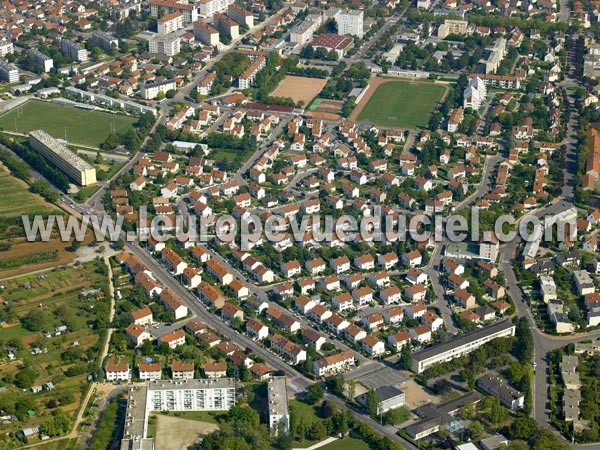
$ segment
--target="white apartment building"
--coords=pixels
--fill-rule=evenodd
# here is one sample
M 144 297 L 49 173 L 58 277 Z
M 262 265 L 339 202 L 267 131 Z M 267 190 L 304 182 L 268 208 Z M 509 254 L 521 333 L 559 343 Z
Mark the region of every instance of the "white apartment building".
M 177 55 L 180 51 L 181 42 L 180 37 L 175 36 L 171 35 L 158 35 L 149 39 L 149 53 L 162 54 L 169 56 L 173 56 Z
M 176 89 L 176 82 L 168 80 L 160 83 L 153 83 L 142 86 L 141 91 L 142 98 L 149 100 L 154 99 L 161 93 L 166 94 L 167 91 Z
M 295 26 L 290 30 L 289 38 L 290 42 L 295 43 L 306 44 L 311 41 L 314 33 L 320 26 L 322 23 L 322 19 L 320 15 L 309 20 L 309 16 L 302 22 Z
M 96 183 L 96 170 L 89 164 L 67 148 L 67 147 L 42 130 L 34 130 L 29 133 L 29 141 L 32 148 L 40 153 L 53 164 L 61 170 L 68 176 L 82 186 L 89 186 Z
M 35 64 L 41 67 L 44 72 L 49 72 L 54 66 L 53 60 L 48 56 L 41 52 L 35 49 L 28 49 L 27 54 L 33 58 Z
M 435 345 L 413 354 L 411 365 L 411 370 L 416 373 L 420 374 L 429 367 L 439 362 L 449 361 L 457 357 L 465 355 L 480 347 L 484 344 L 496 338 L 514 336 L 515 332 L 515 325 L 508 320 L 504 320 L 473 332 L 462 335 L 441 344 Z
M 1 41 L 0 44 L 0 57 L 4 57 L 8 54 L 10 54 L 14 52 L 14 46 L 12 42 L 8 41 Z
M 219 43 L 219 34 L 218 30 L 211 25 L 201 21 L 196 21 L 193 25 L 193 29 L 194 35 L 200 42 L 206 45 L 217 46 Z
M 478 110 L 482 105 L 486 97 L 487 93 L 487 89 L 485 84 L 483 80 L 477 76 L 470 78 L 468 84 L 463 93 L 463 108 L 471 108 L 474 110 Z
M 148 0 L 148 4 L 150 7 L 150 15 L 157 18 L 160 10 L 168 14 L 175 12 L 181 12 L 183 15 L 184 26 L 188 25 L 198 20 L 198 9 L 194 4 L 175 1 L 176 0 Z
M 338 29 L 338 34 L 343 35 L 349 35 L 362 37 L 363 33 L 364 18 L 364 14 L 363 10 L 351 10 L 350 9 L 341 11 L 334 16 Z
M 175 11 L 162 17 L 157 20 L 157 30 L 159 34 L 167 34 L 172 33 L 184 27 L 183 13 L 179 11 Z
M 153 411 L 216 411 L 227 410 L 235 405 L 235 391 L 234 380 L 229 378 L 222 378 L 218 379 L 199 379 L 171 381 L 156 381 L 149 384 L 148 393 L 148 408 Z
M 235 385 L 233 379 L 220 378 L 222 379 L 196 379 L 175 381 L 169 380 L 159 380 L 129 387 L 124 430 L 120 448 L 141 450 L 154 449 L 153 439 L 147 437 L 148 427 L 148 419 L 151 411 L 226 411 L 235 405 Z
M 256 78 L 257 73 L 266 66 L 266 58 L 263 56 L 261 56 L 255 60 L 238 79 L 238 85 L 240 89 L 246 89 L 252 87 Z
M 19 71 L 17 67 L 13 64 L 4 61 L 0 61 L 0 80 L 5 81 L 9 83 L 15 83 L 19 82 Z
M 438 37 L 443 39 L 452 34 L 457 35 L 466 35 L 467 31 L 468 22 L 464 20 L 458 20 L 446 19 L 444 23 L 439 26 L 438 31 Z
M 107 52 L 114 48 L 118 49 L 119 44 L 118 43 L 118 39 L 106 32 L 99 30 L 94 30 L 92 33 L 92 40 L 105 51 Z
M 201 0 L 195 4 L 199 7 L 198 8 L 199 15 L 206 18 L 211 17 L 216 13 L 222 12 L 227 10 L 229 6 L 234 3 L 234 0 Z
M 268 383 L 268 402 L 269 428 L 277 434 L 285 434 L 289 431 L 290 417 L 288 406 L 287 390 L 285 377 L 273 377 Z
M 70 59 L 74 61 L 80 62 L 84 62 L 88 60 L 87 50 L 80 44 L 67 39 L 63 39 L 60 43 L 60 50 L 63 55 Z
M 229 16 L 238 23 L 243 24 L 249 28 L 252 28 L 254 25 L 254 18 L 253 13 L 249 11 L 238 5 L 234 3 L 228 6 L 227 15 Z

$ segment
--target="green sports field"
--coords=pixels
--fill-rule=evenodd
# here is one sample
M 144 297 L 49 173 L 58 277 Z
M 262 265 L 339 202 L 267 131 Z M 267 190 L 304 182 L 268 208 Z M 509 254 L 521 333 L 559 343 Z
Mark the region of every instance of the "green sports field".
M 10 132 L 16 132 L 24 134 L 36 129 L 43 129 L 55 138 L 64 139 L 66 130 L 66 136 L 69 143 L 95 147 L 99 147 L 110 133 L 112 128 L 118 133 L 125 130 L 138 120 L 134 117 L 126 116 L 82 109 L 45 102 L 33 100 L 25 103 L 0 116 L 0 129 Z
M 330 443 L 322 447 L 321 446 L 321 450 L 369 450 L 370 447 L 364 442 L 360 440 L 352 438 L 344 438 Z
M 379 85 L 358 116 L 358 120 L 368 120 L 377 125 L 389 127 L 408 128 L 424 127 L 428 125 L 429 119 L 437 104 L 442 98 L 447 87 L 430 83 L 421 83 L 406 81 L 390 81 Z

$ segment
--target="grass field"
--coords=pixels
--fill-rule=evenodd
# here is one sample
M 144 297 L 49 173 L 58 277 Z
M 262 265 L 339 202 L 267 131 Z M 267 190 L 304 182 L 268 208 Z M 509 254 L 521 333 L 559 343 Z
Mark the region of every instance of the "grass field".
M 138 120 L 134 117 L 87 110 L 40 101 L 29 101 L 24 104 L 0 116 L 0 129 L 25 134 L 36 129 L 43 129 L 55 138 L 64 139 L 66 130 L 67 140 L 71 143 L 95 147 L 99 147 L 110 133 L 112 123 L 117 133 L 125 130 Z M 15 130 L 15 118 L 17 127 Z
M 0 217 L 7 218 L 17 217 L 24 214 L 27 215 L 46 214 L 56 209 L 50 204 L 45 201 L 41 196 L 29 192 L 28 187 L 25 183 L 11 175 L 5 167 L 0 164 Z
M 378 86 L 374 85 L 370 89 L 375 89 L 370 98 L 359 113 L 357 120 L 368 120 L 377 125 L 390 127 L 407 128 L 426 127 L 430 117 L 436 105 L 442 98 L 447 88 L 443 86 L 430 83 L 399 81 L 385 81 Z
M 366 443 L 360 440 L 352 438 L 344 438 L 330 443 L 320 448 L 320 449 L 325 450 L 369 450 L 370 448 Z

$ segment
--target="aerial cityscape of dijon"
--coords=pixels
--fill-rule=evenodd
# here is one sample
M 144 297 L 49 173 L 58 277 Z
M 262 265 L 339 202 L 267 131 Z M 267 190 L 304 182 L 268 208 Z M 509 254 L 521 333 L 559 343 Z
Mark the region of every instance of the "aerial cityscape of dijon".
M 600 450 L 600 1 L 581 0 L 7 0 L 0 3 L 0 450 Z

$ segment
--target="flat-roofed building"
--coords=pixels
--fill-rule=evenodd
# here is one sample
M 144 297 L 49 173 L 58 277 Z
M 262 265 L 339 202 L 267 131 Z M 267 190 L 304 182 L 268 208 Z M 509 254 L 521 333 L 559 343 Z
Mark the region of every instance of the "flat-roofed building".
M 148 0 L 148 4 L 150 7 L 150 16 L 157 17 L 161 11 L 167 14 L 175 12 L 181 12 L 183 15 L 183 21 L 185 26 L 198 20 L 198 9 L 194 4 L 190 4 L 173 0 Z
M 54 62 L 50 57 L 36 49 L 27 49 L 27 55 L 32 57 L 34 63 L 42 68 L 43 72 L 49 72 L 54 66 Z
M 451 361 L 454 358 L 468 354 L 488 342 L 494 339 L 504 337 L 512 337 L 515 333 L 515 325 L 507 319 L 473 332 L 462 335 L 440 344 L 432 346 L 414 354 L 411 363 L 411 370 L 416 373 L 420 374 L 429 367 L 439 362 Z
M 169 56 L 173 56 L 177 55 L 180 51 L 181 41 L 180 37 L 172 35 L 156 35 L 148 40 L 149 46 L 149 53 L 162 54 Z
M 79 62 L 84 62 L 88 60 L 88 56 L 87 51 L 83 46 L 76 42 L 66 39 L 62 39 L 60 43 L 60 50 L 63 55 L 71 60 Z
M 339 12 L 334 16 L 338 29 L 338 34 L 343 35 L 349 35 L 362 37 L 363 33 L 364 17 L 364 11 L 359 9 L 355 10 L 348 9 Z
M 524 395 L 516 389 L 511 386 L 504 380 L 497 376 L 488 374 L 481 377 L 477 380 L 477 386 L 483 391 L 489 395 L 495 396 L 499 398 L 501 404 L 514 411 L 524 407 Z
M 277 434 L 287 434 L 289 431 L 290 417 L 288 405 L 286 378 L 284 377 L 273 377 L 268 383 L 268 404 L 269 428 Z
M 4 61 L 0 61 L 0 80 L 5 81 L 9 83 L 15 83 L 19 82 L 19 71 L 17 67 L 13 64 Z
M 200 16 L 205 17 L 211 17 L 215 14 L 221 12 L 226 11 L 229 6 L 234 3 L 234 0 L 200 0 L 196 3 Z
M 92 40 L 106 52 L 108 52 L 112 49 L 118 49 L 119 46 L 118 39 L 109 33 L 99 30 L 94 30 L 92 33 Z
M 34 130 L 29 133 L 29 141 L 31 146 L 34 150 L 38 151 L 48 160 L 81 186 L 89 186 L 96 183 L 96 170 L 88 163 L 72 152 L 63 144 L 42 130 Z
M 229 378 L 219 379 L 157 380 L 129 387 L 124 430 L 120 450 L 154 450 L 154 444 L 153 439 L 147 436 L 148 428 L 148 419 L 151 411 L 226 411 L 235 405 L 235 387 L 234 380 Z
M 438 29 L 438 37 L 443 39 L 452 34 L 457 35 L 465 35 L 467 32 L 468 22 L 464 20 L 446 19 L 443 24 L 440 25 Z

